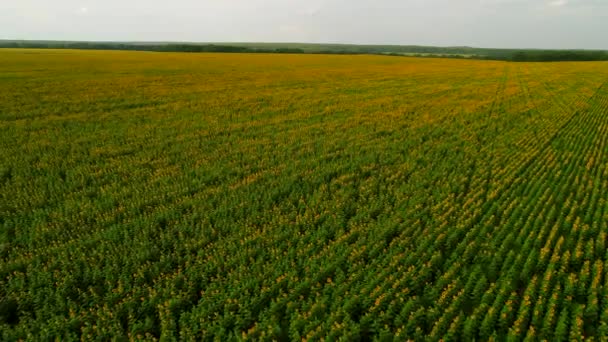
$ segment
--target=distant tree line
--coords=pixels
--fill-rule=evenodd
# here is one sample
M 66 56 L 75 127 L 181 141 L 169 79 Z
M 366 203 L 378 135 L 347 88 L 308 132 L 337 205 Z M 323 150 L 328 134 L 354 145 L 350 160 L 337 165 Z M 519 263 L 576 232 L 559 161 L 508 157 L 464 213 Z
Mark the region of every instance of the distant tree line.
M 302 54 L 306 53 L 315 54 L 375 54 L 414 57 L 501 60 L 520 62 L 575 61 L 608 61 L 608 52 L 604 51 L 580 50 L 527 50 L 505 49 L 489 49 L 466 47 L 436 47 L 414 46 L 368 45 L 312 44 L 267 44 L 261 43 L 241 44 L 237 43 L 233 45 L 221 44 L 167 43 L 134 43 L 112 42 L 73 42 L 51 41 L 0 41 L 0 48 L 34 48 L 65 49 L 110 50 L 169 52 L 181 52 L 202 53 L 206 52 L 239 53 L 281 53 Z
M 9 41 L 7 42 L 0 42 L 0 48 L 25 48 L 48 49 L 71 49 L 94 50 L 115 50 L 138 51 L 167 52 L 187 52 L 198 53 L 211 52 L 234 53 L 304 53 L 303 49 L 291 48 L 277 48 L 273 49 L 261 48 L 252 48 L 239 46 L 206 44 L 145 44 L 123 43 L 106 43 L 84 42 L 26 42 Z
M 608 60 L 608 53 L 601 51 L 574 51 L 566 50 L 564 51 L 519 51 L 513 54 L 511 60 L 519 62 L 530 61 L 546 62 L 547 61 L 604 61 Z

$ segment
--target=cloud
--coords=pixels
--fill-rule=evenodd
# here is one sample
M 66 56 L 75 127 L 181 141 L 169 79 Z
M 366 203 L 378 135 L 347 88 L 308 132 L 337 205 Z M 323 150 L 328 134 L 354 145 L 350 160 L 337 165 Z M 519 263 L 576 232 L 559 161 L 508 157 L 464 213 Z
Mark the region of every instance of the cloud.
M 568 0 L 554 0 L 549 2 L 549 5 L 553 7 L 563 7 L 567 5 L 568 5 Z
M 608 31 L 608 0 L 337 0 L 52 0 L 0 0 L 0 38 L 75 40 L 120 40 L 225 42 L 230 41 L 288 41 L 436 45 L 471 45 L 491 47 L 584 48 L 608 49 L 604 33 Z
M 283 33 L 292 34 L 301 35 L 305 33 L 305 30 L 301 27 L 297 25 L 280 25 L 278 29 L 279 31 Z
M 304 14 L 308 16 L 315 16 L 320 14 L 321 12 L 321 7 L 312 7 L 314 8 L 310 8 L 304 11 Z

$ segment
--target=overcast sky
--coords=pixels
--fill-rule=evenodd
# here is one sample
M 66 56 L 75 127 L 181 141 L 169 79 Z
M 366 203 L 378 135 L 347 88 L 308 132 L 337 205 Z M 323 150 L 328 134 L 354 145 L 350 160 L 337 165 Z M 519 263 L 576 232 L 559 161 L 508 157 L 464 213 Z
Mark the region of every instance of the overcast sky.
M 433 45 L 446 46 L 565 48 L 608 49 L 608 0 L 0 0 L 0 38 L 11 39 L 156 41 L 235 42 L 308 42 Z

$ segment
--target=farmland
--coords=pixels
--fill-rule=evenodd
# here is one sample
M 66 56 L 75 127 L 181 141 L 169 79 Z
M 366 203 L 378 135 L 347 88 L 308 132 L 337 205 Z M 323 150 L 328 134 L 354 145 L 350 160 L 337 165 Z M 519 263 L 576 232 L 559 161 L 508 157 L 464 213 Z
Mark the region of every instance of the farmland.
M 0 49 L 0 340 L 321 340 L 510 340 L 600 340 L 608 335 L 608 240 L 608 62 L 521 63 L 373 56 L 155 53 L 141 52 Z

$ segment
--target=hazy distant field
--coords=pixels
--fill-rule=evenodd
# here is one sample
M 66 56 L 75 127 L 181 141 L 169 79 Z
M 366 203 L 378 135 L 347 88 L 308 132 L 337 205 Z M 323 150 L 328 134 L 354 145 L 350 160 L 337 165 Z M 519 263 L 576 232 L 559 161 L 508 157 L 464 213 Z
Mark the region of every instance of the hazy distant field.
M 112 339 L 221 340 L 379 339 L 450 340 L 518 340 L 528 338 L 561 341 L 608 337 L 608 201 L 608 63 L 521 63 L 372 56 L 176 54 L 53 50 L 0 50 L 0 340 L 108 340 Z

